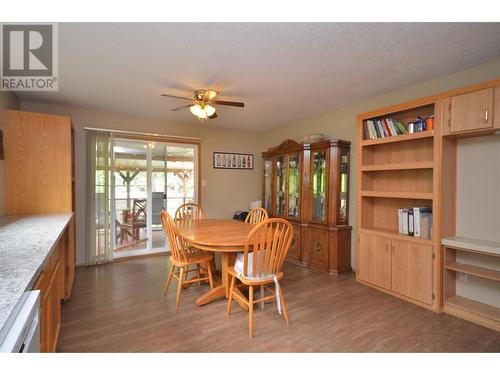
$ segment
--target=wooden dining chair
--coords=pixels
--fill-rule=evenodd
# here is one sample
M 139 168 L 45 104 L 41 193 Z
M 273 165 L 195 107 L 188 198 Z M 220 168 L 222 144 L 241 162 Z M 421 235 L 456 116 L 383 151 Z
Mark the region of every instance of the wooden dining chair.
M 255 303 L 263 303 L 269 300 L 276 299 L 280 314 L 280 304 L 287 325 L 289 321 L 282 289 L 279 282 L 283 277 L 282 266 L 293 239 L 293 227 L 287 220 L 275 218 L 265 221 L 257 225 L 249 234 L 246 241 L 243 254 L 238 258 L 234 266 L 228 267 L 228 271 L 231 276 L 231 283 L 226 315 L 230 315 L 233 297 L 249 307 L 249 336 L 253 337 L 253 312 Z M 236 279 L 249 288 L 249 296 L 248 300 L 236 292 Z M 254 299 L 254 287 L 262 287 L 271 294 L 267 296 L 263 295 L 258 299 Z M 274 291 L 267 285 L 275 283 Z M 238 260 L 242 260 L 242 265 L 238 264 Z
M 199 283 L 203 281 L 208 281 L 211 289 L 214 287 L 210 264 L 213 260 L 213 255 L 189 247 L 179 235 L 177 227 L 172 218 L 166 211 L 161 211 L 161 219 L 162 225 L 168 240 L 171 252 L 170 261 L 171 265 L 171 269 L 165 282 L 163 291 L 166 296 L 172 277 L 176 278 L 178 282 L 176 298 L 176 309 L 179 305 L 181 291 L 185 285 L 189 285 L 193 283 Z M 187 277 L 190 272 L 197 272 L 197 276 L 187 280 Z M 191 266 L 196 266 L 196 268 L 190 269 Z
M 268 215 L 267 211 L 263 208 L 259 207 L 260 208 L 255 208 L 250 211 L 245 220 L 245 223 L 256 224 L 258 224 L 266 220 L 268 220 Z
M 176 221 L 185 220 L 196 220 L 203 219 L 207 217 L 205 210 L 199 205 L 195 203 L 187 203 L 178 207 L 176 211 L 174 216 Z

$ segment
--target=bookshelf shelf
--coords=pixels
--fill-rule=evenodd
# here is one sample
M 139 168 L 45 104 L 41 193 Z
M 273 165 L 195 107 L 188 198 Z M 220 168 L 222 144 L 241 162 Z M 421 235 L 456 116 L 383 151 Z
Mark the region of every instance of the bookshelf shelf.
M 491 270 L 481 267 L 454 262 L 445 266 L 446 269 L 471 275 L 496 281 L 500 281 L 500 271 Z
M 393 198 L 398 199 L 396 198 L 403 199 L 414 199 L 433 200 L 433 193 L 429 192 L 405 192 L 397 191 L 399 192 L 376 191 L 369 191 L 365 190 L 361 192 L 361 196 L 364 197 Z
M 470 313 L 476 314 L 481 316 L 495 321 L 500 322 L 500 308 L 472 300 L 461 296 L 456 295 L 446 299 L 444 302 L 445 312 L 447 312 L 447 308 L 451 308 L 453 310 L 460 309 Z
M 431 160 L 426 162 L 422 162 L 400 163 L 376 164 L 372 165 L 364 165 L 360 167 L 363 172 L 380 171 L 391 171 L 404 170 L 427 169 L 433 169 L 434 164 Z
M 432 239 L 424 239 L 408 235 L 400 234 L 396 231 L 384 228 L 372 227 L 374 228 L 361 228 L 360 230 L 361 232 L 376 235 L 382 235 L 389 238 L 399 240 L 411 242 L 421 244 L 432 245 Z
M 422 132 L 418 132 L 416 133 L 393 136 L 385 138 L 374 139 L 364 140 L 361 141 L 361 146 L 363 147 L 367 146 L 371 146 L 396 142 L 401 142 L 415 140 L 417 139 L 430 138 L 434 136 L 434 131 L 424 131 Z

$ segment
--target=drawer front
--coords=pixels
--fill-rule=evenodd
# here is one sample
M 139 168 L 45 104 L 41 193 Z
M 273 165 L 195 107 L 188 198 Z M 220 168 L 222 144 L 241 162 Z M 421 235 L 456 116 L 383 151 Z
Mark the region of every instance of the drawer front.
M 287 255 L 287 259 L 296 261 L 300 261 L 301 259 L 301 243 L 302 239 L 301 232 L 301 227 L 298 225 L 292 225 L 294 232 L 294 236 L 289 250 Z
M 310 229 L 309 242 L 307 248 L 305 261 L 309 264 L 320 267 L 321 268 L 328 269 L 329 263 L 329 233 L 327 229 L 311 227 Z

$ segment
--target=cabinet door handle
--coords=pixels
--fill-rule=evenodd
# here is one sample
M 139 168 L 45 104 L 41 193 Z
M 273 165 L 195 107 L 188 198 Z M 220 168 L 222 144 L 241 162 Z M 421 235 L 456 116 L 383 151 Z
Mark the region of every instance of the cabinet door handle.
M 394 243 L 391 247 L 391 252 L 393 256 L 395 253 L 395 246 Z
M 390 253 L 389 252 L 389 244 L 387 243 L 386 242 L 385 249 L 386 254 Z
M 488 109 L 485 109 L 484 120 L 485 123 L 488 123 L 489 116 L 489 112 Z
M 315 247 L 315 251 L 318 252 L 320 252 L 321 248 L 321 246 L 319 242 L 317 242 Z

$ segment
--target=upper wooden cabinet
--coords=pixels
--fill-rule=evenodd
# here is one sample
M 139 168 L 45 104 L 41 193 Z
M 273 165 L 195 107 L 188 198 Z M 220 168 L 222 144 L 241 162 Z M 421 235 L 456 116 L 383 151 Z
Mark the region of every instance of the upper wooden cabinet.
M 449 127 L 450 133 L 478 130 L 490 128 L 493 126 L 494 105 L 494 87 L 485 89 L 464 94 L 451 97 L 450 108 L 450 120 Z
M 72 212 L 72 134 L 71 119 L 67 117 L 27 112 L 8 110 L 3 110 L 0 116 L 4 134 L 5 176 L 5 211 L 6 215 L 25 214 L 40 214 Z
M 284 218 L 291 221 L 294 228 L 296 241 L 288 256 L 290 260 L 334 273 L 340 273 L 351 269 L 350 260 L 350 235 L 351 229 L 348 225 L 350 142 L 340 140 L 322 141 L 310 144 L 303 144 L 290 140 L 286 140 L 279 145 L 262 153 L 263 161 L 263 174 L 262 201 L 271 216 Z
M 444 96 L 442 100 L 444 104 L 442 113 L 443 121 L 442 135 L 447 136 L 466 137 L 492 134 L 500 129 L 500 86 L 489 83 L 477 88 L 469 88 L 458 90 L 459 92 L 453 95 Z

